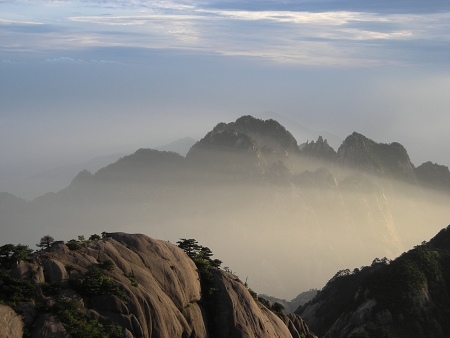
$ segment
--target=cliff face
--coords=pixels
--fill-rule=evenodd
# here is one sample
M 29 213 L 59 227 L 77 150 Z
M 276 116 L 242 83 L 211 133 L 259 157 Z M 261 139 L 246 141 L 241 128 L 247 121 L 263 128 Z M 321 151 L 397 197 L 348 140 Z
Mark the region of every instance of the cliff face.
M 352 168 L 361 169 L 367 172 L 386 177 L 397 178 L 411 181 L 415 181 L 414 167 L 410 160 L 406 150 L 401 144 L 394 142 L 389 144 L 377 143 L 360 134 L 355 132 L 347 137 L 339 148 L 337 154 L 337 163 Z
M 429 161 L 424 163 L 415 169 L 415 173 L 420 183 L 424 186 L 448 192 L 450 192 L 450 172 L 447 166 L 437 164 Z
M 315 143 L 314 141 L 308 142 L 302 145 L 301 149 L 301 153 L 314 158 L 331 161 L 335 160 L 336 156 L 336 152 L 328 143 L 326 139 L 324 140 L 320 135 L 318 139 Z
M 299 150 L 297 142 L 290 132 L 274 120 L 262 120 L 254 118 L 250 116 L 243 116 L 234 122 L 228 123 L 220 123 L 213 128 L 214 129 L 191 148 L 186 157 L 189 162 L 199 165 L 204 169 L 213 169 L 217 172 L 228 172 L 232 174 L 240 174 L 257 176 L 265 173 L 275 163 L 279 161 L 287 162 L 292 154 L 297 154 Z
M 122 233 L 112 233 L 101 239 L 82 242 L 56 242 L 51 248 L 35 253 L 32 257 L 13 264 L 9 277 L 6 269 L 2 273 L 2 285 L 15 285 L 16 290 L 28 290 L 27 297 L 14 295 L 15 299 L 26 298 L 12 303 L 17 313 L 8 306 L 0 305 L 1 323 L 0 337 L 21 337 L 25 330 L 32 337 L 82 337 L 89 331 L 93 337 L 105 335 L 112 337 L 260 337 L 292 337 L 288 325 L 301 320 L 294 317 L 285 323 L 262 304 L 254 300 L 248 290 L 236 276 L 218 269 L 214 269 L 214 287 L 217 291 L 213 302 L 204 307 L 200 282 L 195 264 L 181 249 L 171 243 L 152 239 L 144 235 L 133 235 Z

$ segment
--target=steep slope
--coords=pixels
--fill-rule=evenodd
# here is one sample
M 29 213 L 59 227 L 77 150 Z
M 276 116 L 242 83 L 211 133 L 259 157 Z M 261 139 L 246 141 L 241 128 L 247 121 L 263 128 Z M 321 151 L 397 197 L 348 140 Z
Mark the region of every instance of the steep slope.
M 437 164 L 429 161 L 424 163 L 416 168 L 415 169 L 415 173 L 420 184 L 426 187 L 440 190 L 446 192 L 450 192 L 450 172 L 447 166 Z
M 240 176 L 249 177 L 261 175 L 266 170 L 266 162 L 261 153 L 260 149 L 254 140 L 246 134 L 230 129 L 224 129 L 219 126 L 216 127 L 197 143 L 193 145 L 186 156 L 186 160 L 195 168 L 214 174 L 216 178 L 219 174 L 223 177 L 231 177 Z
M 251 116 L 243 116 L 234 122 L 228 123 L 219 123 L 203 138 L 192 147 L 186 156 L 190 163 L 200 164 L 201 168 L 206 166 L 209 171 L 211 167 L 216 171 L 222 169 L 238 174 L 262 175 L 274 163 L 281 161 L 288 161 L 290 155 L 297 154 L 299 149 L 295 138 L 282 126 L 277 122 L 273 120 L 263 120 L 257 119 Z
M 189 150 L 189 149 L 198 141 L 194 139 L 189 137 L 184 137 L 184 138 L 177 140 L 165 145 L 157 147 L 154 149 L 161 151 L 166 151 L 175 152 L 183 156 L 185 156 Z
M 288 314 L 293 312 L 306 303 L 314 298 L 318 290 L 316 289 L 311 289 L 311 290 L 303 292 L 298 295 L 293 299 L 289 301 L 264 294 L 260 294 L 259 297 L 267 300 L 271 302 L 272 303 L 278 303 L 284 306 L 284 312 Z
M 301 154 L 304 154 L 308 156 L 322 160 L 331 161 L 335 161 L 337 153 L 328 143 L 326 139 L 324 140 L 320 135 L 316 142 L 312 141 L 301 145 L 300 149 Z
M 410 181 L 415 181 L 414 167 L 410 160 L 406 150 L 401 144 L 394 142 L 389 144 L 377 143 L 360 134 L 355 132 L 347 137 L 339 148 L 337 154 L 337 163 L 347 167 L 359 169 L 381 176 L 407 180 Z
M 234 122 L 226 124 L 219 124 L 215 129 L 222 131 L 228 129 L 234 130 L 245 134 L 251 137 L 257 143 L 260 148 L 267 148 L 277 153 L 288 152 L 298 152 L 298 147 L 297 142 L 290 132 L 284 127 L 276 121 L 271 119 L 265 120 L 258 119 L 248 115 L 241 117 Z
M 1 334 L 6 337 L 20 337 L 25 331 L 31 337 L 144 337 L 172 338 L 181 337 L 294 337 L 301 337 L 294 325 L 302 320 L 294 316 L 285 322 L 259 302 L 254 300 L 249 291 L 236 276 L 219 269 L 214 269 L 212 294 L 206 303 L 202 294 L 209 290 L 202 289 L 196 265 L 180 248 L 165 241 L 158 241 L 144 235 L 133 235 L 122 233 L 103 233 L 103 240 L 98 236 L 91 236 L 91 240 L 56 242 L 50 248 L 27 257 L 25 247 L 11 245 L 0 247 L 0 300 L 23 315 L 18 315 L 8 306 L 0 306 L 3 324 Z
M 297 310 L 296 313 L 302 316 L 312 330 L 325 337 L 448 337 L 450 333 L 450 325 L 448 318 L 450 311 L 450 226 L 440 231 L 429 243 L 424 242 L 392 261 L 385 259 L 375 259 L 370 267 L 363 267 L 352 272 L 348 270 L 341 270 L 334 276 L 312 301 Z

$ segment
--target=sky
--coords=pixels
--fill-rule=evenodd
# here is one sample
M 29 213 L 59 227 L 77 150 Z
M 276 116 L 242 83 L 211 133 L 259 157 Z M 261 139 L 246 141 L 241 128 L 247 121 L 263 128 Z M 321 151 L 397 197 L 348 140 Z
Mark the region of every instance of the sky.
M 184 137 L 201 138 L 219 122 L 230 122 L 242 115 L 278 114 L 314 130 L 324 130 L 343 139 L 355 130 L 378 142 L 399 142 L 406 147 L 415 166 L 427 161 L 450 165 L 450 31 L 450 2 L 437 0 L 426 1 L 404 0 L 342 0 L 166 1 L 89 1 L 10 1 L 0 0 L 0 182 L 32 175 L 46 169 L 117 153 L 131 153 L 140 148 L 157 147 Z

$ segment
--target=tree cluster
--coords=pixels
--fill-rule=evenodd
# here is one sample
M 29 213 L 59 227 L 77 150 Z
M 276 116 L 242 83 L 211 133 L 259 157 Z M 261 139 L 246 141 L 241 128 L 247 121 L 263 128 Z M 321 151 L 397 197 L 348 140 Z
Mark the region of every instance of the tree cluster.
M 79 293 L 84 296 L 91 297 L 99 295 L 108 294 L 112 294 L 125 301 L 126 301 L 127 297 L 125 293 L 121 288 L 119 284 L 110 277 L 105 275 L 105 273 L 100 269 L 94 266 L 93 266 L 80 278 L 75 279 L 70 281 L 70 285 Z
M 213 254 L 209 248 L 199 245 L 195 239 L 187 239 L 181 238 L 180 241 L 177 241 L 178 246 L 196 263 L 202 263 L 202 261 L 206 261 L 207 265 L 215 268 L 219 268 L 222 263 L 219 259 L 212 259 Z
M 20 262 L 21 261 L 27 259 L 29 255 L 34 251 L 26 245 L 18 244 L 19 245 L 7 244 L 0 247 L 0 269 L 9 269 L 12 263 Z

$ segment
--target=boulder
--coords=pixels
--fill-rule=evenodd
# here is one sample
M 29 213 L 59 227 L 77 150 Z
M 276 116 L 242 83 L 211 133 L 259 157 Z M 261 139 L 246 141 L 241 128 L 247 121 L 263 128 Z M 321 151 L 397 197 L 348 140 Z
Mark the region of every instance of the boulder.
M 8 306 L 0 304 L 0 338 L 21 338 L 23 335 L 23 329 L 24 325 L 21 316 L 19 315 L 12 309 Z

